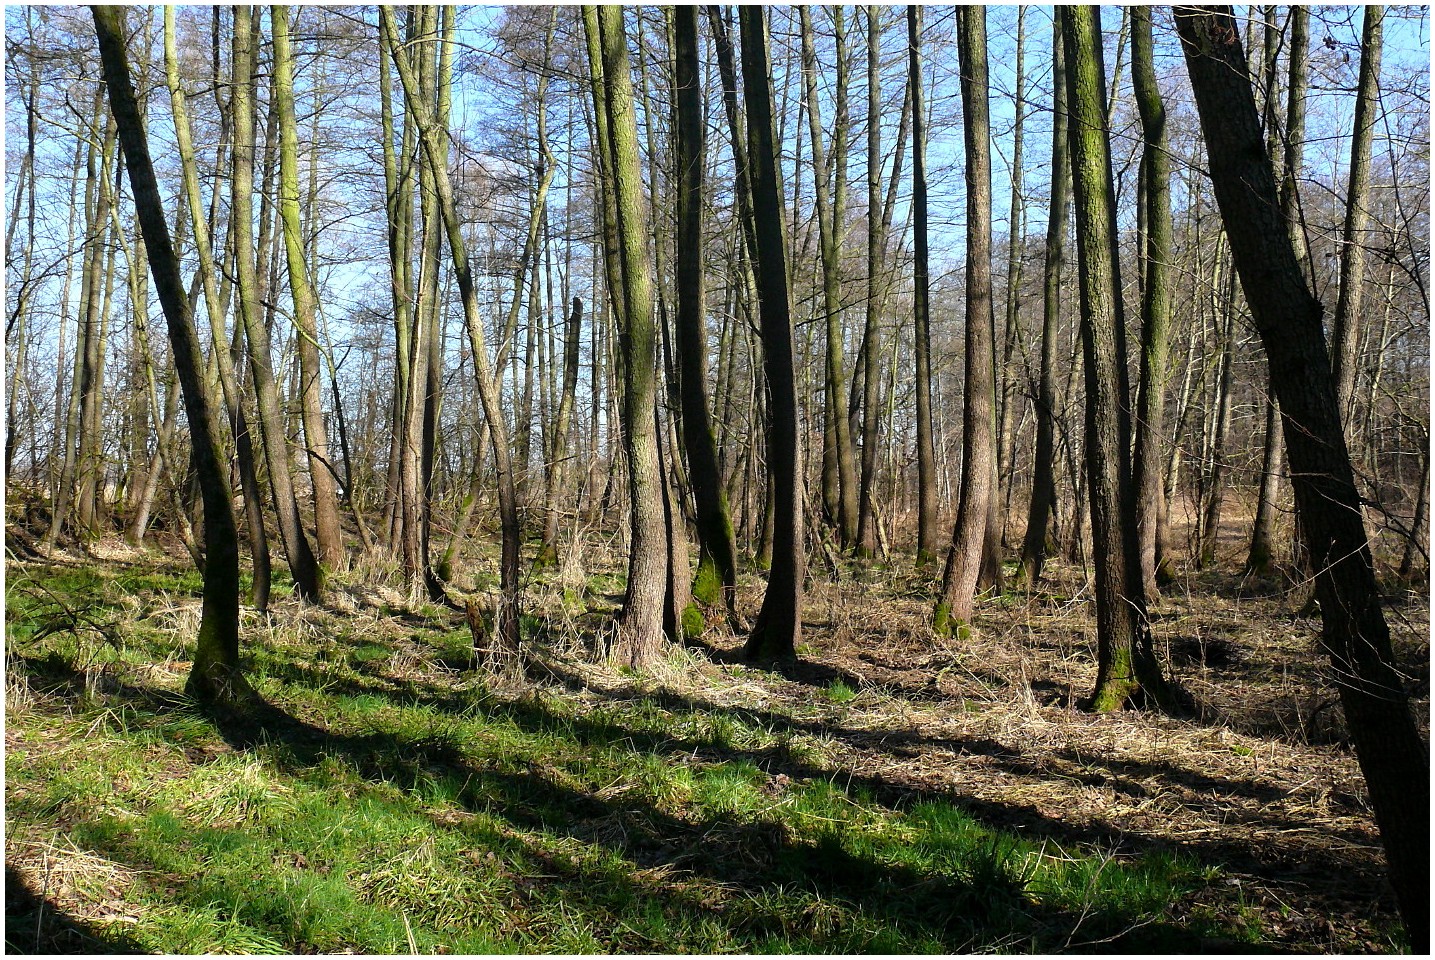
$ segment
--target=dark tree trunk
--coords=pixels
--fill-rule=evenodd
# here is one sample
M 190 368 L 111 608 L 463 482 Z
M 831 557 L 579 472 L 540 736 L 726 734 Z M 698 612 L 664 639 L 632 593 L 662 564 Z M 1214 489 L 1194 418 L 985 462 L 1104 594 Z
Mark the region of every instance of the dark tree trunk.
M 1367 783 L 1412 953 L 1429 952 L 1429 751 L 1416 726 L 1400 674 L 1396 670 L 1338 408 L 1334 381 L 1322 331 L 1321 306 L 1308 287 L 1279 205 L 1271 162 L 1264 150 L 1244 52 L 1230 7 L 1177 7 L 1176 16 L 1209 155 L 1212 180 L 1238 272 L 1269 361 L 1271 383 L 1279 398 L 1299 522 L 1315 571 L 1315 588 L 1322 614 L 1321 645 L 1330 660 L 1350 733 Z
M 204 511 L 205 550 L 203 599 L 195 659 L 185 690 L 203 703 L 239 707 L 254 695 L 240 672 L 238 630 L 239 598 L 239 543 L 222 452 L 218 447 L 219 423 L 207 393 L 200 343 L 180 277 L 178 259 L 171 244 L 167 222 L 131 80 L 124 45 L 124 7 L 95 5 L 92 10 L 100 47 L 102 67 L 127 166 L 137 214 L 166 323 L 183 394 L 191 438 L 191 464 L 200 482 Z
M 728 503 L 722 484 L 707 394 L 707 355 L 702 230 L 705 135 L 699 65 L 696 7 L 682 6 L 674 8 L 675 61 L 674 123 L 677 167 L 676 308 L 675 342 L 679 373 L 684 444 L 696 507 L 699 562 L 693 586 L 694 597 L 706 605 L 722 603 L 731 617 L 736 615 L 736 550 Z
M 794 659 L 801 634 L 801 608 L 805 561 L 803 531 L 803 496 L 799 469 L 800 457 L 782 191 L 774 133 L 768 50 L 762 7 L 745 6 L 740 9 L 742 63 L 752 181 L 760 321 L 768 396 L 768 462 L 772 503 L 772 559 L 764 601 L 743 651 L 753 661 L 788 661 Z

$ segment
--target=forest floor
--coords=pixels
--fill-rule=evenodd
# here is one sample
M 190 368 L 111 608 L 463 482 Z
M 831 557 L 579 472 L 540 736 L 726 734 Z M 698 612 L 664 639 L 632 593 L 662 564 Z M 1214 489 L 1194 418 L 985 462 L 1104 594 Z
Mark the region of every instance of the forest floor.
M 1094 680 L 1094 601 L 1082 571 L 1056 561 L 1037 590 L 986 598 L 968 640 L 937 640 L 926 625 L 933 583 L 910 568 L 879 567 L 809 587 L 800 664 L 786 675 L 738 663 L 741 638 L 722 622 L 648 672 L 633 674 L 595 663 L 597 640 L 622 594 L 622 563 L 615 544 L 590 538 L 560 569 L 530 578 L 521 668 L 470 670 L 471 636 L 460 611 L 407 601 L 371 569 L 335 575 L 324 606 L 301 606 L 277 580 L 270 616 L 243 615 L 244 665 L 268 706 L 247 719 L 209 717 L 182 698 L 201 585 L 188 561 L 101 544 L 98 555 L 6 564 L 6 947 L 13 952 L 782 952 L 1385 952 L 1405 949 L 1366 792 L 1314 643 L 1319 620 L 1292 615 L 1297 603 L 1276 585 L 1214 572 L 1184 578 L 1153 610 L 1156 643 L 1172 674 L 1206 709 L 1200 721 L 1137 711 L 1096 717 L 1079 709 Z M 1428 730 L 1429 604 L 1423 591 L 1392 599 L 1386 611 Z M 740 612 L 754 615 L 762 583 L 747 579 Z M 491 582 L 470 573 L 454 592 L 491 590 Z

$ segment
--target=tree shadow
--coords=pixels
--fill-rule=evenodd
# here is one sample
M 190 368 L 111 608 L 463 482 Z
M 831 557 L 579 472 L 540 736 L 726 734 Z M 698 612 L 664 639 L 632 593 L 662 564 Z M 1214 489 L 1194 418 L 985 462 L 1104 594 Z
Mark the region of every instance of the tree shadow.
M 5 950 L 7 954 L 40 955 L 142 954 L 147 952 L 128 936 L 74 917 L 35 887 L 27 876 L 8 861 L 5 868 Z
M 835 683 L 842 683 L 855 690 L 862 685 L 862 679 L 855 675 L 819 661 L 801 657 L 771 662 L 753 661 L 744 656 L 742 647 L 724 648 L 700 638 L 689 638 L 684 641 L 684 647 L 701 651 L 713 663 L 775 673 L 787 680 L 813 687 L 828 687 Z
M 902 935 L 891 946 L 922 941 L 956 952 L 997 944 L 1021 943 L 1033 949 L 1068 946 L 1077 934 L 1116 949 L 1197 944 L 1200 934 L 1180 924 L 1161 921 L 1149 924 L 1136 914 L 1114 907 L 1063 910 L 1027 896 L 1016 864 L 1007 862 L 994 845 L 991 857 L 945 871 L 923 871 L 867 853 L 852 852 L 841 830 L 827 829 L 811 841 L 793 835 L 783 821 L 763 816 L 714 815 L 682 820 L 629 793 L 614 797 L 559 781 L 553 768 L 529 762 L 524 769 L 501 769 L 467 760 L 462 744 L 445 735 L 415 739 L 388 733 L 338 734 L 266 705 L 244 716 L 215 717 L 217 731 L 233 749 L 284 745 L 275 762 L 299 770 L 329 758 L 342 759 L 367 779 L 426 795 L 448 796 L 465 811 L 492 816 L 530 832 L 564 837 L 611 851 L 633 865 L 635 873 L 657 868 L 678 877 L 699 877 L 743 892 L 735 918 L 723 907 L 661 892 L 670 908 L 699 911 L 742 926 L 746 935 L 812 938 L 810 946 L 864 949 L 866 942 L 839 939 L 838 931 L 804 931 L 804 918 L 783 917 L 761 906 L 764 895 L 802 889 L 818 901 L 840 901 L 873 921 L 876 928 L 892 928 Z M 845 788 L 832 782 L 833 772 L 783 758 L 781 750 L 736 750 L 696 739 L 667 737 L 613 723 L 557 715 L 537 703 L 525 701 L 513 704 L 486 704 L 484 710 L 535 734 L 566 734 L 585 744 L 618 746 L 634 754 L 683 753 L 691 764 L 748 760 L 767 773 L 783 773 L 788 781 L 827 783 L 840 792 L 887 792 L 878 801 L 895 808 L 930 799 L 966 805 L 950 795 L 920 790 L 894 791 L 882 782 L 854 776 Z M 591 890 L 595 878 L 568 868 L 574 899 L 613 900 L 614 893 Z M 643 896 L 658 895 L 647 884 Z

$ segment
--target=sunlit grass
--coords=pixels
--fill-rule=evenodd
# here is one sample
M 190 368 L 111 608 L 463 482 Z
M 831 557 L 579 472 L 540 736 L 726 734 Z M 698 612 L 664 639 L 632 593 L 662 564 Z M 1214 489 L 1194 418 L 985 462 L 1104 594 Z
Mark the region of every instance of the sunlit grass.
M 1215 879 L 1213 872 L 1178 856 L 1117 857 L 1099 849 L 1062 849 L 991 827 L 953 803 L 935 799 L 895 802 L 842 772 L 820 730 L 770 714 L 688 705 L 645 695 L 582 702 L 562 689 L 493 690 L 470 675 L 436 673 L 447 681 L 414 681 L 395 666 L 463 655 L 466 636 L 444 621 L 385 633 L 339 617 L 325 630 L 247 627 L 246 664 L 260 692 L 293 720 L 258 731 L 218 725 L 177 698 L 184 671 L 154 672 L 147 665 L 174 658 L 180 639 L 145 620 L 115 620 L 114 636 L 80 626 L 43 630 L 63 607 L 101 613 L 193 594 L 187 574 L 157 570 L 113 576 L 29 573 L 11 580 L 9 654 L 36 694 L 7 718 L 16 736 L 7 758 L 7 854 L 25 865 L 27 849 L 61 839 L 134 873 L 122 893 L 126 921 L 96 920 L 95 930 L 155 952 L 575 953 L 654 952 L 741 953 L 1055 951 L 1102 943 L 1128 949 L 1193 949 L 1208 928 L 1170 923 L 1168 909 Z M 823 692 L 839 705 L 856 694 L 839 681 Z M 100 662 L 113 665 L 112 683 L 85 681 Z

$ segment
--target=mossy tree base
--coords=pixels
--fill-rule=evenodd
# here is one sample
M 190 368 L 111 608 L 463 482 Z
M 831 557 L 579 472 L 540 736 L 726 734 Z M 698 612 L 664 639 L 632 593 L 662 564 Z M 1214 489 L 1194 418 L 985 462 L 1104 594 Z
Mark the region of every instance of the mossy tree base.
M 939 602 L 934 609 L 933 620 L 933 630 L 936 635 L 945 639 L 969 640 L 975 632 L 974 628 L 967 620 L 953 616 L 949 605 L 944 602 Z

